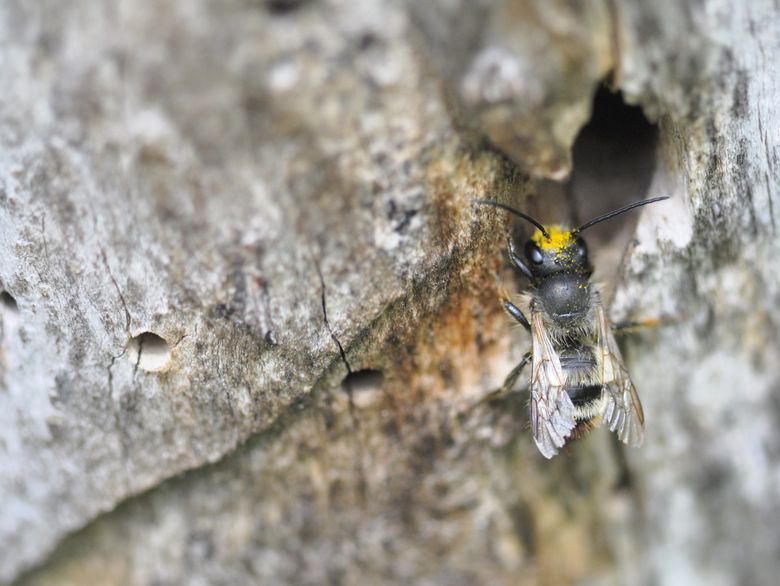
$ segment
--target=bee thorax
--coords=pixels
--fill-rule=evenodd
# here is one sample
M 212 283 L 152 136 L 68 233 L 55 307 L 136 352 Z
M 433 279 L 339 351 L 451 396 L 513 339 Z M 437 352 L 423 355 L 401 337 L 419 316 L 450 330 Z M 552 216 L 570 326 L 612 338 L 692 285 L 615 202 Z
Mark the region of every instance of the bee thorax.
M 538 286 L 537 294 L 547 314 L 554 320 L 562 325 L 567 325 L 582 319 L 588 311 L 590 306 L 590 288 L 587 277 L 584 275 L 571 272 L 562 272 L 550 276 L 543 280 Z

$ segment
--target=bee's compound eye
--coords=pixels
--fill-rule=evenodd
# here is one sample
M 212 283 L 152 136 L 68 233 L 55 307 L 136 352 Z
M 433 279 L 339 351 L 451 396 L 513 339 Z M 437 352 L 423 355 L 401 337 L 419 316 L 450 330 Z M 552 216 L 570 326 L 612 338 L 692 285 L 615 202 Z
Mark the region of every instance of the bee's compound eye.
M 525 246 L 525 254 L 527 259 L 534 264 L 539 265 L 543 264 L 543 256 L 542 252 L 538 246 L 532 241 L 528 241 Z
M 585 241 L 579 236 L 576 241 L 576 250 L 575 248 L 576 253 L 579 258 L 583 258 L 587 257 L 587 247 Z

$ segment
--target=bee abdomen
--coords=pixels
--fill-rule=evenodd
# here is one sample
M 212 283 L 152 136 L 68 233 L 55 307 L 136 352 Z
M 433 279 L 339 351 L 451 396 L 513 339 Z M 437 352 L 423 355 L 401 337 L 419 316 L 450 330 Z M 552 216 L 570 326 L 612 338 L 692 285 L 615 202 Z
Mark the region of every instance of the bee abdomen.
M 598 383 L 596 375 L 596 360 L 591 350 L 586 346 L 564 348 L 560 354 L 561 365 L 566 377 L 567 382 L 565 390 L 578 412 L 589 412 L 595 408 L 596 404 L 600 401 L 602 393 L 602 385 Z
M 602 386 L 597 384 L 595 385 L 588 385 L 566 386 L 566 391 L 575 407 L 580 407 L 594 403 L 600 400 L 602 391 Z

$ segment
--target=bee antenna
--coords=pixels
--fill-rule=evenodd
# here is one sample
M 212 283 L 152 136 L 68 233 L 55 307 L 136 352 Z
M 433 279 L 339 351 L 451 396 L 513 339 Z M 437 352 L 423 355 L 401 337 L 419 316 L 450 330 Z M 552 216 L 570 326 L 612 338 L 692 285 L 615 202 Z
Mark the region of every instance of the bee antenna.
M 578 233 L 596 224 L 624 213 L 632 209 L 649 204 L 664 200 L 669 199 L 669 196 L 663 196 L 640 201 L 629 204 L 618 209 L 591 220 L 585 223 L 573 230 L 573 233 Z
M 491 200 L 484 200 L 475 200 L 473 203 L 483 205 L 488 205 L 506 210 L 507 211 L 528 221 L 541 231 L 545 238 L 549 239 L 550 238 L 549 234 L 543 225 L 539 221 L 528 215 L 508 205 Z

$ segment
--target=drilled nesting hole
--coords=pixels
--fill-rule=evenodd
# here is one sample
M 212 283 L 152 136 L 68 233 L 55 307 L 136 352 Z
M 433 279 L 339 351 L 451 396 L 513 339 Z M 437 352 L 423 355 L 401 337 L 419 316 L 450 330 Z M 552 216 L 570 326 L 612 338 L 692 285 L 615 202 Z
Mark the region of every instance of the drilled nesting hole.
M 21 318 L 18 305 L 14 297 L 6 291 L 0 289 L 0 346 L 4 346 L 8 344 L 12 338 L 16 336 L 21 325 Z
M 287 15 L 292 13 L 303 7 L 309 0 L 266 0 L 265 3 L 269 12 L 274 15 Z
M 365 369 L 349 373 L 342 382 L 342 387 L 350 396 L 354 404 L 358 407 L 366 407 L 378 400 L 382 395 L 382 390 L 384 381 L 384 377 L 381 371 L 370 369 Z
M 170 361 L 171 351 L 170 346 L 165 339 L 151 332 L 144 332 L 139 335 L 131 339 L 127 348 L 127 355 L 130 361 L 140 370 L 151 372 L 161 371 L 167 367 Z
M 2 291 L 0 294 L 0 303 L 4 309 L 14 312 L 18 312 L 18 305 L 14 297 L 6 291 Z

